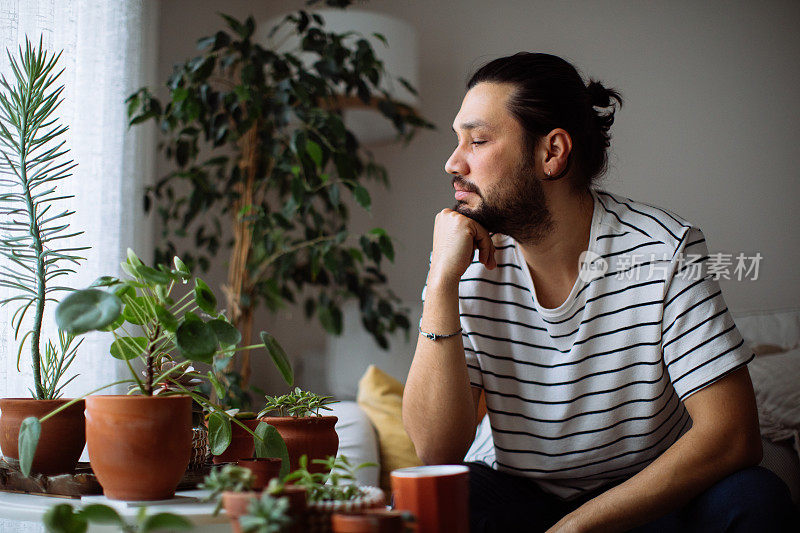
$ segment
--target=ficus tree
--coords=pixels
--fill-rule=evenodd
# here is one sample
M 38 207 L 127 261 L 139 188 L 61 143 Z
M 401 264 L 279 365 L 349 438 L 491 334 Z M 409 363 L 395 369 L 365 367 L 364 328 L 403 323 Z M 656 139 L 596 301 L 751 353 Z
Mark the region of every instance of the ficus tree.
M 327 30 L 322 15 L 302 10 L 285 17 L 270 33 L 270 37 L 288 28 L 298 37 L 296 49 L 282 49 L 279 43 L 255 42 L 256 24 L 251 16 L 243 22 L 222 14 L 226 28 L 198 41 L 199 55 L 177 66 L 167 82 L 168 98 L 162 102 L 146 87 L 127 98 L 131 125 L 154 119 L 163 137 L 159 147 L 175 167 L 148 189 L 145 206 L 157 212 L 162 228 L 156 263 L 177 253 L 206 270 L 220 251 L 228 251 L 228 280 L 224 288 L 231 320 L 247 341 L 251 336 L 254 311 L 262 304 L 272 312 L 302 299 L 307 318 L 316 317 L 327 332 L 341 334 L 343 327 L 342 303 L 351 298 L 358 301 L 362 322 L 381 347 L 388 347 L 388 332 L 409 328 L 408 312 L 387 286 L 381 262 L 395 258 L 392 239 L 382 227 L 354 236 L 349 229 L 348 197 L 369 211 L 371 203 L 366 181 L 388 185 L 387 173 L 343 123 L 343 104 L 354 101 L 376 108 L 397 129 L 398 139 L 408 141 L 419 128 L 433 127 L 412 108 L 394 100 L 381 84 L 387 72 L 367 39 L 352 32 L 341 34 Z M 245 384 L 250 373 L 247 354 L 243 354 L 241 373 Z M 326 5 L 345 8 L 349 0 L 327 0 Z M 394 80 L 414 92 L 406 80 Z

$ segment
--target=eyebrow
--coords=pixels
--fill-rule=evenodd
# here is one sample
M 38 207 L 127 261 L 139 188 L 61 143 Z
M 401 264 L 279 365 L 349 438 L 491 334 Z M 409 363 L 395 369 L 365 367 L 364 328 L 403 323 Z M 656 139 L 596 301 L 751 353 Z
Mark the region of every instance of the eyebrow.
M 491 129 L 490 125 L 486 122 L 481 120 L 474 120 L 462 123 L 461 122 L 459 129 L 463 130 L 467 130 L 467 131 L 479 128 Z M 455 128 L 452 128 L 454 132 L 456 132 Z

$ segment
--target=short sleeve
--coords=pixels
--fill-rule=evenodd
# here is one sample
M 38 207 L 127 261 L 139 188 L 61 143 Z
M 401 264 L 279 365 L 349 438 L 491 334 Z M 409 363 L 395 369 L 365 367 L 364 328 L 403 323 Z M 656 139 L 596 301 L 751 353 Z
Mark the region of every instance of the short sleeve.
M 673 385 L 681 400 L 751 361 L 754 356 L 737 329 L 726 305 L 713 268 L 709 263 L 708 249 L 702 230 L 692 227 L 686 232 L 671 262 L 665 290 L 662 325 L 662 343 L 663 359 Z

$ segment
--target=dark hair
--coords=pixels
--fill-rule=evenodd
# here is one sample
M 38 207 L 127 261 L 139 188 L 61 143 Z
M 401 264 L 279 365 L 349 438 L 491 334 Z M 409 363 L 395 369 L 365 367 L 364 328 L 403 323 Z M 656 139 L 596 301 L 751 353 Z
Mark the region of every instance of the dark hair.
M 613 123 L 615 109 L 622 106 L 622 97 L 618 91 L 606 88 L 598 81 L 590 80 L 587 86 L 573 65 L 561 58 L 550 54 L 521 52 L 514 55 L 493 60 L 476 71 L 467 84 L 468 90 L 481 82 L 506 83 L 513 84 L 516 88 L 508 102 L 509 111 L 520 123 L 525 131 L 526 141 L 532 152 L 541 138 L 555 128 L 563 128 L 571 135 L 573 146 L 568 165 L 575 169 L 573 186 L 578 189 L 591 187 L 607 169 L 607 149 L 610 145 L 610 128 Z

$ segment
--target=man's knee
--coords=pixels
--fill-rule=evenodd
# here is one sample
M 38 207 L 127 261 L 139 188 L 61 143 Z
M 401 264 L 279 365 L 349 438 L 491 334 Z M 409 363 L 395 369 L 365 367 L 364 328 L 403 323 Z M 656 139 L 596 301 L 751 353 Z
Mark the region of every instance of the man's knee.
M 793 505 L 788 488 L 782 480 L 770 470 L 758 466 L 746 468 L 734 473 L 720 481 L 702 494 L 689 505 L 686 517 L 698 530 L 709 531 L 750 531 L 752 527 L 759 526 L 761 531 L 793 531 L 797 524 L 796 510 Z

